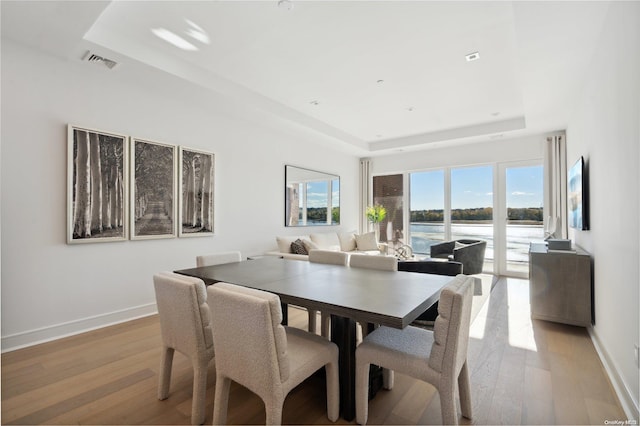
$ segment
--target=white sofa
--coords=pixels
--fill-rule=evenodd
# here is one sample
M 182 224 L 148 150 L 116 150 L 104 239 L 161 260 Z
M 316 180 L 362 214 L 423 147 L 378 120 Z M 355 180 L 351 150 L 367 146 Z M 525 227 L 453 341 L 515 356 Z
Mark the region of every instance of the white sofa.
M 293 242 L 300 240 L 307 252 L 312 249 L 316 249 L 342 251 L 349 253 L 372 254 L 381 254 L 373 232 L 360 235 L 355 232 L 329 232 L 325 233 L 314 233 L 306 235 L 294 236 L 277 236 L 276 238 L 278 249 L 264 254 L 299 260 L 308 260 L 308 254 L 298 254 L 293 252 L 291 247 Z

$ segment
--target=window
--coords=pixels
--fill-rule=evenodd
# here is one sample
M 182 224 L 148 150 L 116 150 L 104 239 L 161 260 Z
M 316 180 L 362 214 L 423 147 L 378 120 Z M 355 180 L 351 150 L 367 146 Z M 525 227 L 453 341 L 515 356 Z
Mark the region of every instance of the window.
M 445 240 L 445 221 L 444 170 L 431 171 L 414 173 L 409 174 L 410 190 L 410 244 L 413 249 L 414 253 L 425 254 L 429 255 L 431 245 Z

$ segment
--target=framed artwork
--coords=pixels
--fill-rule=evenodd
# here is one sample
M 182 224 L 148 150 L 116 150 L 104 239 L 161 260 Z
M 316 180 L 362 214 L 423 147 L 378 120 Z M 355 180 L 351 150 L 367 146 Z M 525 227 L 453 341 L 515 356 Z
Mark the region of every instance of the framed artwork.
M 188 148 L 180 147 L 180 220 L 179 237 L 211 236 L 214 231 L 214 192 L 215 158 L 213 153 Z
M 130 214 L 131 240 L 142 239 L 171 238 L 176 237 L 177 222 L 176 218 L 177 206 L 177 146 L 133 138 L 130 142 L 131 164 L 131 189 Z
M 122 241 L 128 239 L 128 153 L 126 136 L 108 132 L 68 125 L 67 158 L 67 244 L 101 242 Z

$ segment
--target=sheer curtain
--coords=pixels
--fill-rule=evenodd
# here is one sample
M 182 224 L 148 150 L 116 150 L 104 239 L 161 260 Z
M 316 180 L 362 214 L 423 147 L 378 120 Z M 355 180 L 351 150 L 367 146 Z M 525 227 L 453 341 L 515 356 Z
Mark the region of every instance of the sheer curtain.
M 545 200 L 545 206 L 547 210 L 547 216 L 545 219 L 545 228 L 548 229 L 549 225 L 555 223 L 555 229 L 549 229 L 555 238 L 567 238 L 568 233 L 567 228 L 567 177 L 566 154 L 566 135 L 554 135 L 547 138 L 544 149 L 544 165 L 546 172 L 545 185 L 546 183 Z
M 369 223 L 366 217 L 366 209 L 369 204 L 369 195 L 371 191 L 370 187 L 371 185 L 371 160 L 368 158 L 362 158 L 360 161 L 360 197 L 359 210 L 360 214 L 359 229 L 359 233 L 362 234 L 367 232 L 369 228 Z

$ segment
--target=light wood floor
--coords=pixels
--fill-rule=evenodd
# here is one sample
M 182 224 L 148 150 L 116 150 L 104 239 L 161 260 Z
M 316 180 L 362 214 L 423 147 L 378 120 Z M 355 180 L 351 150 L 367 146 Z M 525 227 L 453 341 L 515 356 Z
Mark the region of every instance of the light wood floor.
M 159 323 L 156 315 L 88 333 L 8 353 L 2 355 L 2 424 L 190 424 L 192 373 L 187 359 L 177 353 L 175 358 L 170 397 L 163 402 L 155 399 L 160 351 Z M 585 329 L 529 319 L 528 282 L 524 280 L 501 279 L 473 323 L 469 351 L 474 415 L 473 422 L 460 418 L 462 424 L 604 424 L 604 420 L 624 420 L 625 416 Z M 370 403 L 369 424 L 437 424 L 441 422 L 438 393 L 431 386 L 397 373 L 394 390 L 380 392 Z M 291 392 L 285 403 L 283 423 L 291 424 L 328 424 L 323 380 L 317 375 Z M 256 396 L 238 385 L 233 385 L 229 405 L 229 422 L 233 424 L 265 424 L 264 406 Z M 210 367 L 206 424 L 211 422 L 215 379 L 214 364 Z M 290 307 L 290 325 L 306 328 L 306 312 Z

